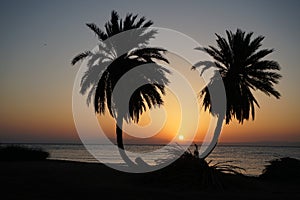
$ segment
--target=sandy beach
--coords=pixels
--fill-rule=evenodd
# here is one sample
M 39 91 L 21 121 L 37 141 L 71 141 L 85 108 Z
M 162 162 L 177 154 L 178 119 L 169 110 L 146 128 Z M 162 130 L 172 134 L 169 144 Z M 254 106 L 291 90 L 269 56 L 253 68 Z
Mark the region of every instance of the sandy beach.
M 132 174 L 120 172 L 109 168 L 102 164 L 73 162 L 73 161 L 44 160 L 46 161 L 18 161 L 8 162 L 4 161 L 0 162 L 1 193 L 2 199 L 77 199 L 81 198 L 86 199 L 96 198 L 105 199 L 185 199 L 189 198 L 214 199 L 222 199 L 226 198 L 237 199 L 300 199 L 299 182 L 273 181 L 264 181 L 254 177 L 249 177 L 233 175 L 226 175 L 222 178 L 225 186 L 223 190 L 203 189 L 198 186 L 195 181 L 197 177 L 188 172 L 177 171 L 179 173 L 169 172 L 163 169 L 155 172 L 143 174 Z

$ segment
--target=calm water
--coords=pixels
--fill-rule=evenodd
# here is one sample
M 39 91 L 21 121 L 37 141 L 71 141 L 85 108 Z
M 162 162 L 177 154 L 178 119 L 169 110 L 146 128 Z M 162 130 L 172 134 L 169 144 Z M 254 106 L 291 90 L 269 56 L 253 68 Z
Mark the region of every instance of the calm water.
M 257 176 L 261 173 L 268 161 L 276 158 L 287 157 L 287 156 L 300 159 L 300 147 L 264 146 L 241 146 L 219 145 L 207 159 L 207 161 L 212 160 L 212 164 L 225 161 L 233 161 L 229 163 L 247 169 L 243 173 L 248 175 Z M 27 146 L 38 147 L 42 148 L 50 153 L 50 159 L 55 159 L 88 162 L 100 162 L 87 151 L 83 145 L 77 145 L 70 144 L 66 145 L 58 144 L 36 144 Z M 114 150 L 116 147 L 109 145 L 95 145 L 91 145 L 88 147 L 92 149 L 94 148 L 103 163 L 124 163 L 119 157 L 118 152 Z M 134 152 L 151 152 L 162 147 L 158 145 L 127 145 L 127 150 Z M 148 153 L 142 158 L 150 164 L 155 164 L 157 159 L 163 159 L 170 155 L 170 151 L 162 151 L 155 154 L 152 154 L 147 157 Z M 193 151 L 193 147 L 189 149 Z

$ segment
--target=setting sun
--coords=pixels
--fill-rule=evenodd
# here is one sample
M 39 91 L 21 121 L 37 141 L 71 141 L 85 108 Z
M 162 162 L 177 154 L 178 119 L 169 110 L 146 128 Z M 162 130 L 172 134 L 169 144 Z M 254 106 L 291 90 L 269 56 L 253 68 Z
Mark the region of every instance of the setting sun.
M 184 136 L 183 135 L 179 135 L 179 140 L 182 140 L 180 141 L 184 140 Z

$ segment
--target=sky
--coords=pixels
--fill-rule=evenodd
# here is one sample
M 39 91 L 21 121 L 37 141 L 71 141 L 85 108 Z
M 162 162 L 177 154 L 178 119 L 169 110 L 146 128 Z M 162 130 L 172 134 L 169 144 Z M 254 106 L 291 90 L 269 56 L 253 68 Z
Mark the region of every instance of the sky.
M 30 0 L 26 1 L 2 0 L 0 10 L 1 23 L 0 52 L 0 90 L 1 94 L 0 115 L 0 142 L 28 142 L 67 143 L 80 142 L 74 123 L 72 111 L 72 94 L 73 86 L 79 65 L 71 66 L 70 62 L 73 57 L 80 52 L 91 49 L 97 44 L 97 38 L 84 24 L 93 22 L 102 27 L 109 18 L 112 10 L 117 10 L 121 17 L 130 12 L 144 16 L 153 21 L 155 26 L 172 29 L 186 34 L 204 46 L 215 45 L 215 32 L 223 36 L 226 30 L 235 31 L 238 27 L 248 32 L 254 32 L 255 36 L 264 35 L 263 48 L 272 48 L 276 51 L 266 58 L 277 61 L 282 68 L 280 73 L 284 76 L 276 87 L 282 95 L 280 101 L 257 92 L 256 96 L 262 108 L 257 109 L 255 121 L 246 121 L 242 126 L 235 121 L 228 125 L 224 125 L 220 138 L 220 142 L 229 143 L 254 142 L 267 142 L 300 143 L 300 127 L 299 123 L 300 107 L 298 103 L 300 99 L 299 80 L 300 68 L 298 62 L 299 55 L 300 33 L 300 1 L 235 1 L 231 0 L 225 1 L 116 1 L 38 1 Z

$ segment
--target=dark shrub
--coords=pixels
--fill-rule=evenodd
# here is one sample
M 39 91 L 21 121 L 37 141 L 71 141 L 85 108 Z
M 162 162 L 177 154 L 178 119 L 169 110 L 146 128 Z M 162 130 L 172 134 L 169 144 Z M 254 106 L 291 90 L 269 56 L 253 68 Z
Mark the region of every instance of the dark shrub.
M 0 147 L 0 161 L 26 161 L 45 160 L 48 156 L 49 158 L 49 153 L 42 150 L 43 149 L 37 148 L 31 148 L 23 146 L 15 145 L 9 145 L 11 146 L 6 146 Z
M 284 157 L 284 158 L 277 159 L 269 161 L 270 164 L 266 166 L 263 172 L 260 176 L 260 178 L 268 180 L 288 181 L 299 181 L 300 179 L 300 160 L 293 158 L 288 157 Z

